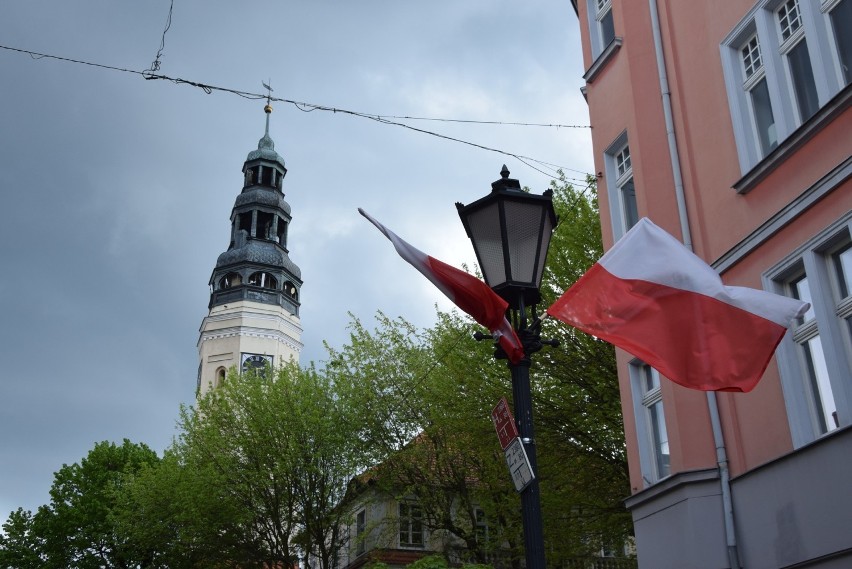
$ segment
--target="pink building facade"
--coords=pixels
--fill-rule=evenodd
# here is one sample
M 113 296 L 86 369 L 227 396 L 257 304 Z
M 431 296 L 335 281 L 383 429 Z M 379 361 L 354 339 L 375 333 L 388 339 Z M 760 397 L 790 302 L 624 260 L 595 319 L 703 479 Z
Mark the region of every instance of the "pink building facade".
M 608 248 L 642 215 L 682 240 L 718 271 L 727 284 L 764 289 L 810 301 L 812 310 L 788 332 L 758 387 L 748 394 L 698 392 L 679 387 L 627 353 L 618 351 L 619 378 L 633 494 L 625 501 L 633 515 L 640 568 L 852 568 L 852 178 L 852 0 L 572 0 L 580 22 L 582 46 L 604 241 Z

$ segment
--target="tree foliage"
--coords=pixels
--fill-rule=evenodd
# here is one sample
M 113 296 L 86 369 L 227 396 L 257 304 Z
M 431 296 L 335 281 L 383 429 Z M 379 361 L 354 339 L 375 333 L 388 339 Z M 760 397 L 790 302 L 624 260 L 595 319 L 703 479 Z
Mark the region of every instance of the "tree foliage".
M 115 531 L 113 519 L 126 476 L 158 461 L 157 454 L 143 444 L 135 444 L 126 439 L 120 446 L 110 442 L 100 442 L 78 463 L 63 466 L 55 474 L 50 492 L 51 502 L 39 508 L 35 514 L 21 510 L 12 513 L 3 528 L 6 535 L 0 538 L 0 566 L 19 569 L 37 568 L 74 569 L 149 567 L 147 552 L 133 549 L 124 536 Z
M 242 568 L 288 566 L 309 553 L 323 568 L 332 566 L 347 512 L 338 507 L 362 457 L 360 443 L 349 436 L 358 417 L 336 397 L 335 386 L 314 369 L 288 365 L 279 369 L 239 374 L 233 369 L 223 386 L 197 402 L 197 407 L 182 409 L 181 436 L 157 470 L 140 474 L 131 485 L 122 528 L 139 542 L 167 544 L 159 554 L 166 567 L 238 566 Z

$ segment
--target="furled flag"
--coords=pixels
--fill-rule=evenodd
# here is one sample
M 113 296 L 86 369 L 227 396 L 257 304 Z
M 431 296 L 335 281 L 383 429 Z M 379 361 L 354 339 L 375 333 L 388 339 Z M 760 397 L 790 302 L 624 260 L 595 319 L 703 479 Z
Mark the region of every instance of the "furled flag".
M 548 314 L 631 353 L 676 383 L 692 389 L 748 392 L 755 387 L 792 320 L 804 314 L 809 305 L 800 301 L 760 290 L 724 285 L 716 272 L 673 237 L 644 217 L 547 310 Z
M 489 329 L 496 338 L 512 363 L 517 363 L 523 356 L 523 349 L 517 335 L 505 316 L 508 304 L 482 281 L 471 275 L 423 253 L 399 237 L 360 208 L 359 212 L 379 229 L 393 244 L 399 255 L 418 270 L 463 311 L 470 315 L 475 321 Z

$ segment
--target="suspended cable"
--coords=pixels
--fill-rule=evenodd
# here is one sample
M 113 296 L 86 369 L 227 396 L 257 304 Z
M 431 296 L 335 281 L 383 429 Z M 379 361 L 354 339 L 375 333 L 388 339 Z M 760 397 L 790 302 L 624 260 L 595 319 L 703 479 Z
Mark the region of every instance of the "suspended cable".
M 515 153 L 487 146 L 462 139 L 416 127 L 394 120 L 390 120 L 389 116 L 377 115 L 283 98 L 271 97 L 267 94 L 263 94 L 223 87 L 154 73 L 150 70 L 140 71 L 32 51 L 0 45 L 0 49 L 23 53 L 39 59 L 47 58 L 104 69 L 134 74 L 142 76 L 147 80 L 163 80 L 178 84 L 188 85 L 202 89 L 205 93 L 210 94 L 215 91 L 233 94 L 251 100 L 259 100 L 263 99 L 290 104 L 304 112 L 311 112 L 315 110 L 346 114 L 375 121 L 381 124 L 396 126 L 435 137 L 514 158 L 533 170 L 553 179 L 558 179 L 558 176 L 547 172 L 541 168 L 546 168 L 552 171 L 565 170 L 589 176 L 585 171 L 558 165 Z M 466 122 L 459 119 L 444 119 L 448 122 Z M 169 19 L 163 38 L 171 20 L 171 9 Z M 156 58 L 151 67 L 160 64 Z M 570 178 L 579 181 L 586 181 L 576 178 Z
M 466 119 L 439 118 L 429 117 L 407 116 L 384 115 L 373 115 L 376 117 L 382 119 L 413 120 L 431 121 L 457 123 L 495 125 L 520 126 L 529 126 L 555 128 L 572 128 L 579 129 L 592 128 L 588 125 L 572 125 L 558 124 L 503 121 L 476 120 Z
M 163 53 L 165 45 L 165 36 L 171 26 L 174 0 L 171 0 L 170 6 L 164 31 L 163 30 L 160 46 L 150 68 L 144 71 L 143 74 L 154 74 L 160 70 L 160 66 L 161 64 L 160 59 Z

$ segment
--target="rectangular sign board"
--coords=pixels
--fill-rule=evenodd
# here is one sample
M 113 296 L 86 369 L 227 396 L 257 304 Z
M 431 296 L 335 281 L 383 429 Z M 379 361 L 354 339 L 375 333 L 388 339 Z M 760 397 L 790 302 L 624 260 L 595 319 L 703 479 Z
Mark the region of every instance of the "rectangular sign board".
M 505 452 L 506 461 L 517 492 L 521 492 L 525 488 L 532 482 L 534 478 L 529 460 L 520 438 L 515 438 L 509 445 Z
M 514 438 L 515 440 L 519 435 L 514 418 L 504 396 L 494 408 L 491 415 L 492 421 L 495 427 L 502 450 L 506 450 Z

